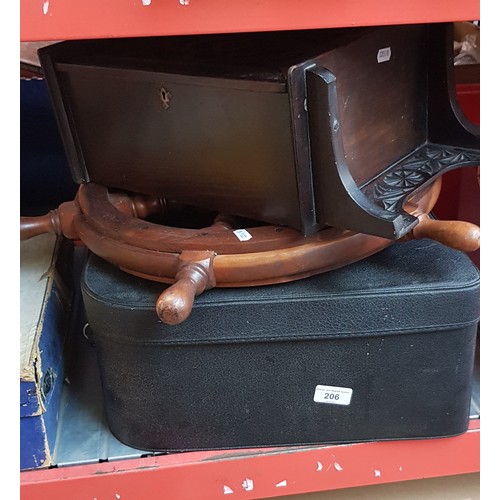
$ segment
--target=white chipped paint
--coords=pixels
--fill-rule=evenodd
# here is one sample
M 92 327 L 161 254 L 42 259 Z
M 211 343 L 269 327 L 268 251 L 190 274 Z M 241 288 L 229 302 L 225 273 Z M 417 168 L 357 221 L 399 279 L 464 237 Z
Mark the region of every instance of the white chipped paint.
M 286 487 L 287 485 L 287 480 L 284 480 L 276 484 L 277 489 L 279 487 Z
M 338 471 L 342 471 L 343 469 L 343 468 L 338 462 L 334 462 L 334 468 Z
M 316 471 L 321 471 L 323 469 L 323 465 L 322 463 L 318 461 L 317 463 L 317 467 Z
M 401 465 L 399 468 L 399 471 L 403 471 L 403 467 Z
M 252 491 L 254 487 L 254 484 L 252 479 L 251 479 L 248 478 L 243 481 L 242 486 L 246 491 Z
M 122 496 L 117 493 L 115 493 L 115 497 L 118 499 L 122 498 L 120 497 Z
M 381 471 L 377 469 L 374 469 L 374 476 L 376 477 L 380 477 L 381 475 Z
M 49 8 L 49 1 L 47 0 L 45 0 L 43 4 L 43 14 L 46 15 L 47 15 Z
M 224 495 L 225 494 L 232 494 L 235 492 L 228 486 L 224 485 L 223 488 Z
M 190 1 L 191 0 L 179 0 L 179 3 L 184 6 L 185 6 L 189 5 Z
M 151 0 L 142 0 L 142 5 L 145 6 L 149 6 L 151 4 Z

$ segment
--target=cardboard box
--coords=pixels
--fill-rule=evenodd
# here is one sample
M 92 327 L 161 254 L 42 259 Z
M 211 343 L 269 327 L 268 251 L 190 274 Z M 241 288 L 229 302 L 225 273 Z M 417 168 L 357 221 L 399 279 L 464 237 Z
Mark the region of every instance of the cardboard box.
M 20 324 L 20 470 L 51 466 L 56 439 L 57 423 L 60 401 L 64 378 L 64 348 L 66 334 L 70 326 L 72 291 L 72 244 L 51 234 L 46 234 L 20 243 L 20 295 L 21 301 Z

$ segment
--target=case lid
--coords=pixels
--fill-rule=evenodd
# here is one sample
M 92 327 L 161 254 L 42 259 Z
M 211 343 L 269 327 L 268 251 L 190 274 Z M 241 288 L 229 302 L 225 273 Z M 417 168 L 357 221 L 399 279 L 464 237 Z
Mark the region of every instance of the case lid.
M 364 260 L 340 269 L 290 283 L 249 288 L 213 288 L 196 297 L 190 318 L 178 325 L 172 326 L 160 322 L 155 311 L 156 298 L 165 288 L 165 284 L 148 281 L 129 275 L 97 257 L 91 256 L 83 271 L 82 288 L 89 323 L 96 337 L 120 342 L 174 344 L 187 344 L 316 339 L 413 333 L 458 328 L 479 321 L 479 272 L 467 255 L 429 240 L 396 244 Z

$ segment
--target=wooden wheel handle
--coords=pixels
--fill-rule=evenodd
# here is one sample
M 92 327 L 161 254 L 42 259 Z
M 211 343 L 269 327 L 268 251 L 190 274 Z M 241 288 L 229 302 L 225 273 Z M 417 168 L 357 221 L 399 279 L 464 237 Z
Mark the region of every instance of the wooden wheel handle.
M 45 215 L 32 217 L 20 217 L 20 240 L 25 240 L 42 234 L 49 233 L 59 235 L 63 235 L 68 238 L 73 239 L 77 238 L 73 228 L 73 219 L 80 211 L 73 201 L 61 204 L 58 209 L 52 210 Z
M 156 304 L 156 311 L 158 316 L 164 323 L 172 325 L 178 324 L 184 321 L 191 314 L 195 296 L 200 294 L 205 290 L 215 286 L 215 278 L 213 270 L 213 260 L 216 255 L 212 252 L 196 252 L 184 251 L 179 257 L 180 268 L 175 277 L 175 283 L 163 292 L 158 298 Z
M 42 234 L 49 233 L 59 235 L 63 235 L 67 238 L 74 240 L 78 238 L 74 225 L 74 218 L 81 213 L 81 209 L 75 201 L 70 201 L 61 204 L 57 209 L 52 210 L 46 214 L 41 216 L 28 217 L 24 216 L 20 217 L 20 240 L 25 240 Z M 144 218 L 154 213 L 161 213 L 166 211 L 166 201 L 160 197 L 148 197 L 140 195 L 129 196 L 122 194 L 109 194 L 109 200 L 117 210 L 124 214 L 140 218 Z
M 20 237 L 21 241 L 32 237 L 47 233 L 58 234 L 62 234 L 60 218 L 57 210 L 52 210 L 44 216 L 28 217 L 21 217 Z
M 432 219 L 427 215 L 420 215 L 418 225 L 413 229 L 409 235 L 408 239 L 419 239 L 428 238 L 439 242 L 449 247 L 465 252 L 472 252 L 480 248 L 480 228 L 474 224 L 463 221 L 445 221 Z

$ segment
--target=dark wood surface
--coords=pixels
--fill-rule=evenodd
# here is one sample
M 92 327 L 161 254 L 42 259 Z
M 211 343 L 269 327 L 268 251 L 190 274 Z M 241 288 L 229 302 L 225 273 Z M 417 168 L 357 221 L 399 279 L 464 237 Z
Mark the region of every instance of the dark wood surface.
M 337 48 L 330 54 L 319 58 L 318 63 L 335 75 L 337 90 L 338 108 L 345 159 L 355 183 L 359 186 L 378 175 L 389 166 L 399 160 L 424 143 L 427 137 L 427 80 L 429 59 L 428 50 L 428 26 L 424 25 L 394 27 L 388 31 L 374 31 L 369 38 L 361 39 L 342 48 Z M 391 49 L 390 58 L 385 61 L 378 59 L 378 51 L 385 48 Z
M 434 142 L 438 151 L 448 146 L 478 149 L 478 137 L 457 112 L 453 99 L 452 66 L 452 24 L 448 23 L 327 30 L 111 40 L 71 41 L 41 49 L 40 59 L 46 75 L 71 168 L 77 182 L 91 182 L 126 191 L 163 196 L 172 201 L 299 230 L 307 236 L 327 226 L 397 239 L 414 227 L 416 220 L 401 213 L 401 206 L 381 209 L 363 188 L 387 177 L 387 173 L 403 160 Z M 312 72 L 332 76 L 326 92 L 335 96 L 331 99 L 324 97 L 306 76 Z M 325 143 L 334 142 L 330 156 L 319 163 Z M 325 117 L 312 116 L 314 108 L 319 108 Z M 417 183 L 404 197 L 421 188 Z M 338 210 L 334 200 L 339 200 L 345 210 Z M 466 165 L 450 163 L 445 169 Z M 385 224 L 393 214 L 394 225 Z M 354 212 L 347 210 L 354 200 Z

